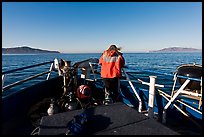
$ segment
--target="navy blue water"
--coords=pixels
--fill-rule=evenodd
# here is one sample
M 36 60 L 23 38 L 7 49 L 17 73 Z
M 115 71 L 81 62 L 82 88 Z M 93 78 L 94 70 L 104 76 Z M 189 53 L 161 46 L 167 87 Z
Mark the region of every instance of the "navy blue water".
M 126 66 L 125 70 L 128 72 L 131 72 L 135 73 L 133 78 L 139 78 L 146 82 L 150 81 L 148 76 L 152 75 L 156 75 L 158 80 L 158 84 L 164 84 L 171 87 L 172 85 L 172 77 L 177 67 L 183 64 L 191 64 L 195 63 L 201 65 L 202 65 L 202 53 L 194 53 L 123 53 L 126 62 Z M 88 53 L 86 54 L 39 54 L 33 55 L 35 54 L 29 55 L 2 55 L 2 72 L 18 68 L 36 64 L 54 60 L 55 58 L 59 59 L 61 58 L 66 60 L 70 60 L 73 63 L 87 59 L 92 58 L 100 58 L 101 54 L 99 53 Z M 27 77 L 44 71 L 48 71 L 51 65 L 49 64 L 39 68 L 41 69 L 35 68 L 22 71 L 18 71 L 15 73 L 7 75 L 4 85 L 7 85 L 18 80 L 20 80 Z M 11 89 L 2 93 L 3 96 L 17 91 L 22 88 L 26 87 L 30 85 L 46 79 L 46 75 L 33 80 L 30 82 L 26 82 L 21 86 Z M 51 73 L 51 78 L 57 75 Z M 165 75 L 159 75 L 163 73 Z

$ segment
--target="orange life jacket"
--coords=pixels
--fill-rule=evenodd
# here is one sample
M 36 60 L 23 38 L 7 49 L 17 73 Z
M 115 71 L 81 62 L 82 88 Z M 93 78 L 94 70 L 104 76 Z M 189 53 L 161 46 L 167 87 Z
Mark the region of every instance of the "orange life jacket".
M 123 59 L 122 53 L 118 54 L 119 53 L 115 53 L 117 52 L 113 50 L 109 51 L 105 50 L 99 60 L 99 64 L 101 65 L 101 77 L 104 78 L 109 78 L 120 77 L 118 78 L 122 77 L 121 70 L 122 66 L 123 67 L 125 63 L 124 57 Z

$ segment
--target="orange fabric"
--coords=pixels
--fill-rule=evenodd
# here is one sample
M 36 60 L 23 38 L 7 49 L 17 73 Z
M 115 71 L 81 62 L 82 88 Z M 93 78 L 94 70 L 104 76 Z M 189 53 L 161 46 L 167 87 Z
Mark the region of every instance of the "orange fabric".
M 104 78 L 109 78 L 120 77 L 122 76 L 121 72 L 121 68 L 124 66 L 125 62 L 124 57 L 123 59 L 122 53 L 118 54 L 114 51 L 109 51 L 111 52 L 106 51 L 105 50 L 99 60 L 99 64 L 101 65 L 101 77 Z

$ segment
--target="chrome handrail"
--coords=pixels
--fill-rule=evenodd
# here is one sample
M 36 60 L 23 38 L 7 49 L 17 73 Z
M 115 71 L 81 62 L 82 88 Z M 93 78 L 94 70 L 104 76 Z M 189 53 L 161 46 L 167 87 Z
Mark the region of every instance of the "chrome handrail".
M 33 79 L 43 75 L 48 74 L 48 75 L 46 79 L 47 80 L 49 79 L 51 71 L 53 70 L 53 61 L 48 61 L 50 62 L 46 62 L 33 65 L 28 66 L 15 69 L 3 72 L 2 73 L 2 92 L 7 90 L 17 85 L 21 84 L 25 82 Z M 27 69 L 36 67 L 48 64 L 51 63 L 51 65 L 49 71 L 45 71 L 41 73 L 39 73 L 35 75 L 29 77 L 22 80 L 17 81 L 6 86 L 4 86 L 4 85 L 6 78 L 7 75 L 5 74 L 8 74 L 18 71 Z
M 138 112 L 141 112 L 142 110 L 142 101 L 136 90 L 133 85 L 129 77 L 124 68 L 122 68 L 122 70 L 124 73 L 126 77 L 126 79 L 129 83 L 138 100 L 139 102 Z
M 35 67 L 40 66 L 51 63 L 53 63 L 53 61 L 48 61 L 50 62 L 46 62 L 37 64 L 24 67 L 11 70 L 3 72 L 2 71 L 2 75 L 7 74 L 21 70 L 22 70 Z
M 11 88 L 15 86 L 30 80 L 36 78 L 45 74 L 49 73 L 51 71 L 46 71 L 38 74 L 24 79 L 13 83 L 3 87 L 2 90 L 2 92 Z

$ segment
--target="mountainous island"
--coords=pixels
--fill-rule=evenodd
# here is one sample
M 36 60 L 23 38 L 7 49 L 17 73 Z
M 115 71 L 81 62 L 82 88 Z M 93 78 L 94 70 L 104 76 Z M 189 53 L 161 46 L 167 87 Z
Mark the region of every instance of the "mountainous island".
M 53 51 L 38 49 L 25 46 L 22 47 L 18 47 L 10 48 L 2 48 L 2 54 L 35 54 L 50 53 L 61 53 L 58 51 Z
M 164 48 L 160 50 L 154 50 L 148 52 L 202 52 L 202 49 L 189 48 L 175 47 L 170 47 L 168 48 Z

